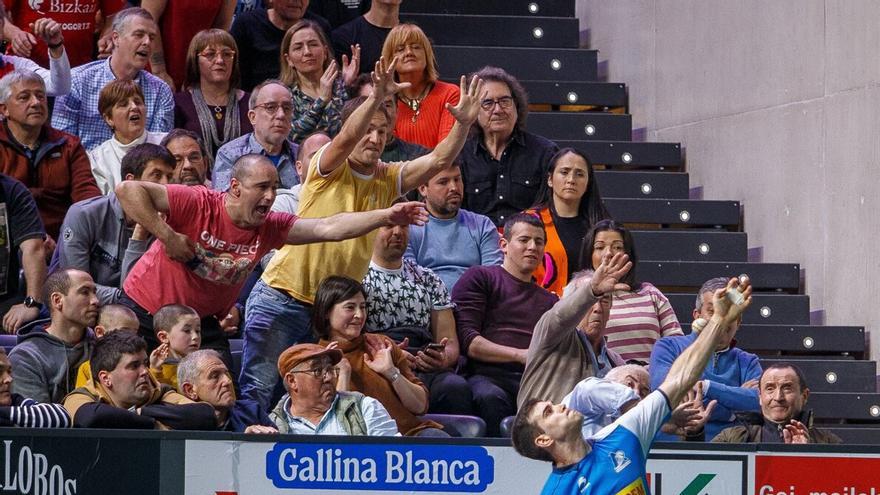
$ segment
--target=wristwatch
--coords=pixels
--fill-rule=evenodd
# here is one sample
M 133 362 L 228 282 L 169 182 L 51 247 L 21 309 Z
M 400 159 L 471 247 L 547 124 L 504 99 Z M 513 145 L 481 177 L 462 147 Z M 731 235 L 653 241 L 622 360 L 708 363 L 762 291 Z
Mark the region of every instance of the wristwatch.
M 35 298 L 31 296 L 28 296 L 25 298 L 23 303 L 25 307 L 30 308 L 35 308 L 39 310 L 43 309 L 43 304 L 35 299 Z

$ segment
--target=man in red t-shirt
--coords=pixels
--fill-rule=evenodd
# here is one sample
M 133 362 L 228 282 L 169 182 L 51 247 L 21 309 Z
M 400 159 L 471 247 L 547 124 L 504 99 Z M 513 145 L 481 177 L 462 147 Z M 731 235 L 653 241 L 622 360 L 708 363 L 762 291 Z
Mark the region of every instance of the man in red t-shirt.
M 307 219 L 286 213 L 270 212 L 279 182 L 276 169 L 269 159 L 262 155 L 248 154 L 238 159 L 234 165 L 229 189 L 224 194 L 201 186 L 162 185 L 139 181 L 124 181 L 116 187 L 117 196 L 126 214 L 154 235 L 157 239 L 132 269 L 124 282 L 120 302 L 132 308 L 139 317 L 140 333 L 154 349 L 158 344 L 153 333 L 152 316 L 161 306 L 172 303 L 183 304 L 194 308 L 202 319 L 202 347 L 218 349 L 228 359 L 228 341 L 219 323 L 233 305 L 246 279 L 264 254 L 285 244 L 337 241 L 358 237 L 384 225 L 422 224 L 428 219 L 423 206 L 416 202 L 395 204 L 390 208 Z M 160 212 L 167 217 L 161 221 Z
M 64 42 L 71 68 L 94 60 L 95 47 L 96 16 L 99 12 L 104 21 L 104 27 L 101 38 L 109 40 L 111 20 L 110 17 L 125 6 L 125 0 L 2 0 L 12 21 L 7 20 L 3 29 L 3 38 L 9 40 L 13 55 L 30 58 L 43 67 L 48 67 L 47 46 L 43 40 L 33 35 L 31 26 L 37 19 L 49 17 L 59 23 L 65 36 Z

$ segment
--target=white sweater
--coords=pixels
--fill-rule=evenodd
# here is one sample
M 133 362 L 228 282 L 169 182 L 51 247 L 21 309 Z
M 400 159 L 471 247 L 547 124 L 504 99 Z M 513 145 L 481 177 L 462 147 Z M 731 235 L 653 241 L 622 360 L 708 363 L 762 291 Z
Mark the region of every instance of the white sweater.
M 166 134 L 162 132 L 152 132 L 146 131 L 140 137 L 128 144 L 123 144 L 112 137 L 87 153 L 90 161 L 92 171 L 98 186 L 105 195 L 114 190 L 116 185 L 122 181 L 121 172 L 121 161 L 130 149 L 140 144 L 146 143 L 159 144 Z

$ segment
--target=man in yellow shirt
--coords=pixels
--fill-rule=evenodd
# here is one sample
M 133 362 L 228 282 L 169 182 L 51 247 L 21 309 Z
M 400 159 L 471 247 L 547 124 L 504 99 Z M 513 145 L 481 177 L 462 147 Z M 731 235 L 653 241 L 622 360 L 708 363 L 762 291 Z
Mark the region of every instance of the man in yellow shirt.
M 301 192 L 298 216 L 303 217 L 320 217 L 346 211 L 359 211 L 387 207 L 397 198 L 426 182 L 435 174 L 452 164 L 464 144 L 470 127 L 478 115 L 482 83 L 474 77 L 468 85 L 465 76 L 461 78 L 461 96 L 458 105 L 446 107 L 456 121 L 449 135 L 429 154 L 407 162 L 386 164 L 379 160 L 390 130 L 385 98 L 407 87 L 408 83 L 396 83 L 392 76 L 397 59 L 387 65 L 380 59 L 372 76 L 374 89 L 371 95 L 350 100 L 342 111 L 343 124 L 339 134 L 317 152 L 311 160 Z M 328 275 L 345 275 L 357 280 L 362 280 L 368 269 L 375 232 L 342 242 L 318 243 L 307 246 L 286 246 L 278 251 L 255 286 L 247 302 L 244 338 L 246 342 L 240 381 L 242 396 L 258 401 L 265 409 L 270 406 L 278 380 L 275 364 L 281 351 L 297 343 L 312 340 L 310 329 L 311 308 L 318 284 Z M 279 387 L 275 396 L 283 393 Z

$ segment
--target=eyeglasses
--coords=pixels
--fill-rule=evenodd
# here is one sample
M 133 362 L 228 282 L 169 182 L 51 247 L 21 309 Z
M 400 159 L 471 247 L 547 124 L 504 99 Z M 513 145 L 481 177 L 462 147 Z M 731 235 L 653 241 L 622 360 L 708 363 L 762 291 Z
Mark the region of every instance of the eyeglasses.
M 218 55 L 224 60 L 230 60 L 234 58 L 236 52 L 232 50 L 222 50 L 218 51 L 212 50 L 206 50 L 198 54 L 201 56 L 209 60 L 214 60 Z
M 193 152 L 186 156 L 180 155 L 175 155 L 174 157 L 177 163 L 182 163 L 185 159 L 192 163 L 203 161 L 204 157 L 200 152 Z
M 497 103 L 502 109 L 507 109 L 511 107 L 513 103 L 513 99 L 512 96 L 505 96 L 495 99 L 483 99 L 480 103 L 481 108 L 486 111 L 491 111 Z
M 309 374 L 315 378 L 323 380 L 327 378 L 328 376 L 332 378 L 336 378 L 339 371 L 336 367 L 330 366 L 323 368 L 318 368 L 306 370 L 291 370 L 290 373 L 304 373 Z
M 270 115 L 275 115 L 280 107 L 285 115 L 291 115 L 293 112 L 293 103 L 283 103 L 271 102 L 269 103 L 255 105 L 255 108 L 261 108 L 265 111 Z

